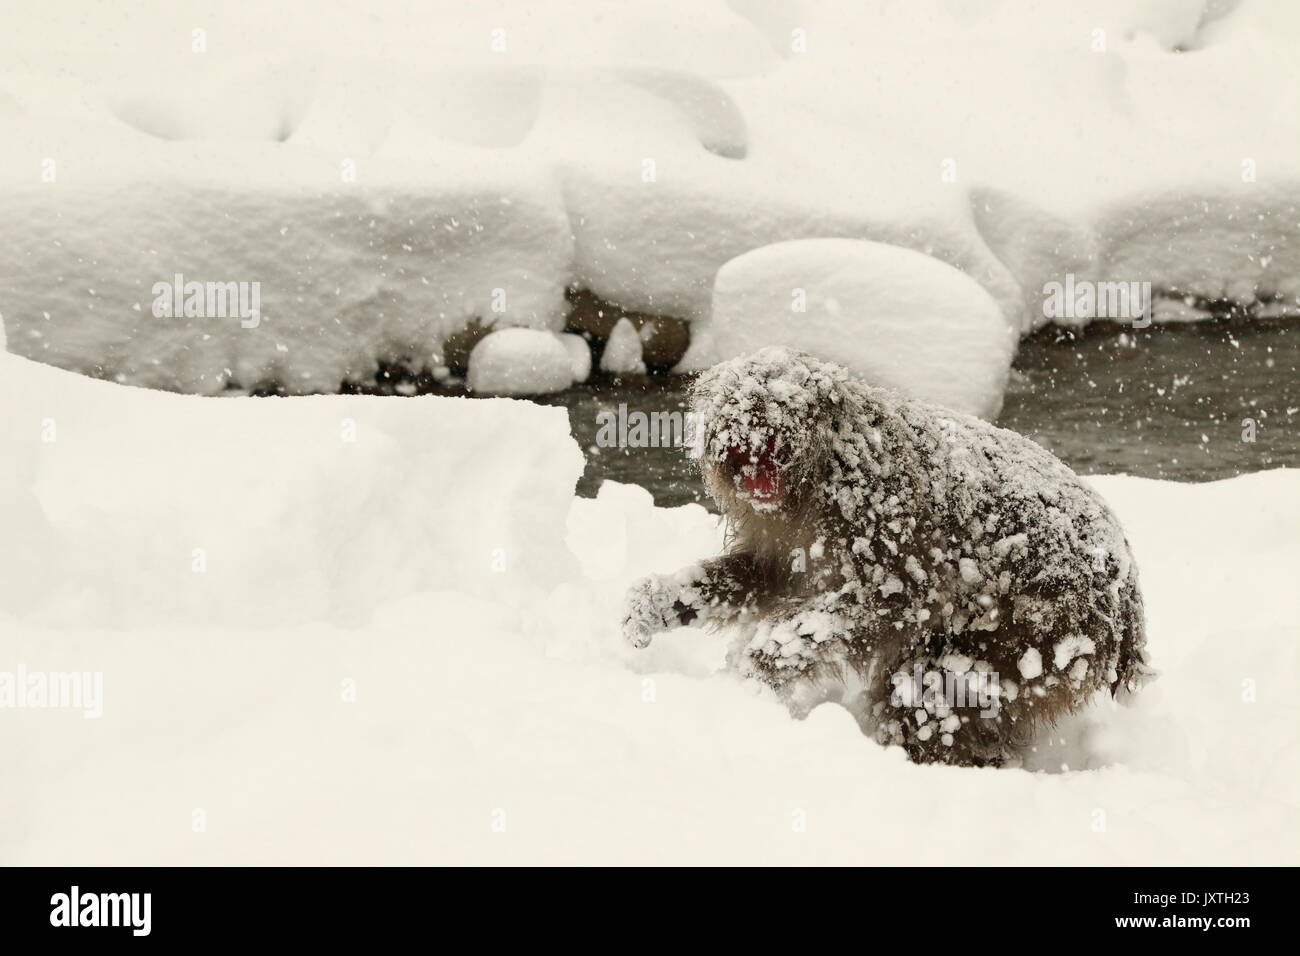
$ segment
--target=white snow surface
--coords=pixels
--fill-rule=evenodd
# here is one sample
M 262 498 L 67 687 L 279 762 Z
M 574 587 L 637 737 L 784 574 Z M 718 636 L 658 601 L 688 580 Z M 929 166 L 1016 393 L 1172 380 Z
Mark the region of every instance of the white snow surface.
M 545 587 L 561 582 L 573 560 L 558 544 L 581 461 L 563 409 L 545 410 L 505 399 L 406 400 L 359 405 L 345 396 L 319 396 L 309 402 L 179 396 L 96 381 L 8 355 L 0 355 L 0 445 L 4 462 L 4 550 L 0 557 L 0 586 L 9 601 L 52 623 L 96 620 L 122 626 L 168 623 L 182 617 L 242 628 L 294 621 L 303 607 L 353 622 L 385 603 L 435 588 L 470 593 L 509 603 L 528 591 L 525 581 Z M 462 460 L 475 463 L 472 470 L 449 465 Z
M 1199 486 L 1111 476 L 1092 480 L 1121 518 L 1142 571 L 1152 657 L 1160 676 L 1125 707 L 1104 700 L 1039 740 L 1030 771 L 919 766 L 863 737 L 847 711 L 823 705 L 802 722 L 722 667 L 725 636 L 684 628 L 636 652 L 620 639 L 618 613 L 628 582 L 715 554 L 722 544 L 717 520 L 698 506 L 658 510 L 644 489 L 607 483 L 594 501 L 571 495 L 582 464 L 561 410 L 508 400 L 388 399 L 361 396 L 218 400 L 123 388 L 0 354 L 0 647 L 0 671 L 102 671 L 103 717 L 86 720 L 78 710 L 0 709 L 0 741 L 16 784 L 0 791 L 0 862 L 16 864 L 271 863 L 854 863 L 942 865 L 959 858 L 987 863 L 1300 863 L 1300 746 L 1297 742 L 1300 472 L 1279 470 Z
M 769 245 L 731 260 L 719 270 L 714 284 L 711 326 L 718 356 L 724 360 L 739 357 L 773 344 L 796 348 L 845 367 L 865 381 L 962 412 L 992 419 L 999 411 L 1017 336 L 1005 321 L 996 301 L 973 279 L 946 263 L 906 248 L 859 240 L 816 238 Z
M 728 260 L 775 242 L 835 236 L 914 248 L 960 269 L 985 288 L 1017 333 L 1044 324 L 1043 285 L 1050 280 L 1142 281 L 1192 299 L 1230 300 L 1294 313 L 1300 293 L 1300 60 L 1300 6 L 1287 0 L 1106 0 L 1089 5 L 811 0 L 658 0 L 609 6 L 597 0 L 332 4 L 328 18 L 306 0 L 232 4 L 211 0 L 123 0 L 110 4 L 47 0 L 37 17 L 22 3 L 0 8 L 0 259 L 0 307 L 14 352 L 124 382 L 203 393 L 275 383 L 291 393 L 335 390 L 341 380 L 367 380 L 379 361 L 429 362 L 446 335 L 473 320 L 555 331 L 564 319 L 564 287 L 573 282 L 629 309 L 707 319 L 715 273 Z M 155 319 L 148 310 L 151 284 L 179 273 L 193 280 L 261 282 L 264 320 L 255 330 L 219 319 Z M 683 369 L 717 360 L 701 328 Z M 983 358 L 948 370 L 959 378 L 997 363 Z

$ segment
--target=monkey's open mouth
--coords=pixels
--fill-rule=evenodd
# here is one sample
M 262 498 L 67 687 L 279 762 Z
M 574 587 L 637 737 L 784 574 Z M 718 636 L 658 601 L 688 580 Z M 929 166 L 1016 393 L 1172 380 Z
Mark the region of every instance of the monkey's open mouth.
M 773 443 L 771 439 L 763 449 L 734 448 L 729 451 L 727 464 L 737 486 L 745 497 L 758 504 L 770 505 L 779 502 L 784 495 L 784 483 L 780 468 L 774 457 Z

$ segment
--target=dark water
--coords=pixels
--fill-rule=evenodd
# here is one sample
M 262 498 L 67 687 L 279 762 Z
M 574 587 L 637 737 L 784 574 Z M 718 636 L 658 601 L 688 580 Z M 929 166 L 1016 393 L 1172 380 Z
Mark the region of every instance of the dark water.
M 1156 326 L 1142 331 L 1097 323 L 1078 333 L 1053 328 L 1022 342 L 998 424 L 1033 438 L 1082 474 L 1121 473 L 1188 482 L 1209 481 L 1276 467 L 1300 467 L 1300 322 L 1253 319 Z M 599 411 L 617 411 L 619 404 L 645 412 L 685 411 L 685 381 L 652 377 L 634 384 L 598 380 L 537 401 L 567 407 L 572 431 L 587 457 L 586 469 L 577 491 L 592 496 L 605 478 L 646 486 L 661 507 L 705 501 L 694 466 L 678 448 L 599 448 L 596 444 Z M 1254 442 L 1242 440 L 1245 419 L 1254 421 Z

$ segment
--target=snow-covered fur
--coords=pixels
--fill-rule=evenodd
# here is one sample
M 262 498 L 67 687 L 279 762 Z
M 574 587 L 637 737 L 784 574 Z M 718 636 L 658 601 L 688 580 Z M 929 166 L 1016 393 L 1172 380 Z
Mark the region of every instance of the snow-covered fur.
M 703 439 L 701 465 L 706 486 L 729 522 L 729 553 L 678 572 L 644 579 L 629 592 L 624 633 L 639 647 L 658 631 L 702 620 L 730 625 L 739 636 L 732 659 L 742 672 L 772 686 L 797 714 L 832 697 L 843 702 L 882 743 L 902 745 L 914 761 L 983 765 L 1011 763 L 1035 727 L 1083 704 L 1097 690 L 1133 689 L 1145 673 L 1143 613 L 1135 563 L 1118 522 L 1101 498 L 1048 451 L 1016 433 L 860 382 L 842 368 L 784 348 L 770 348 L 711 368 L 692 387 L 693 410 Z

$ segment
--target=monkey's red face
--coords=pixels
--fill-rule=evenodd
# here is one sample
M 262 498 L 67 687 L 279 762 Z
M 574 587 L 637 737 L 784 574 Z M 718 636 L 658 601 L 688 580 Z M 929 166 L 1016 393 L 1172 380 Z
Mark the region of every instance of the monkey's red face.
M 765 445 L 757 448 L 749 447 L 734 447 L 728 450 L 723 467 L 737 488 L 741 496 L 757 506 L 769 508 L 779 506 L 787 491 L 781 469 L 776 457 L 774 440 L 769 439 Z
M 745 523 L 758 516 L 750 530 L 766 524 L 763 519 L 785 516 L 800 521 L 820 507 L 819 490 L 828 487 L 836 442 L 851 400 L 848 371 L 787 349 L 769 347 L 752 355 L 723 362 L 702 373 L 691 386 L 691 410 L 696 430 L 692 456 L 698 459 L 706 487 L 721 511 Z M 790 525 L 788 521 L 776 521 L 772 527 Z

